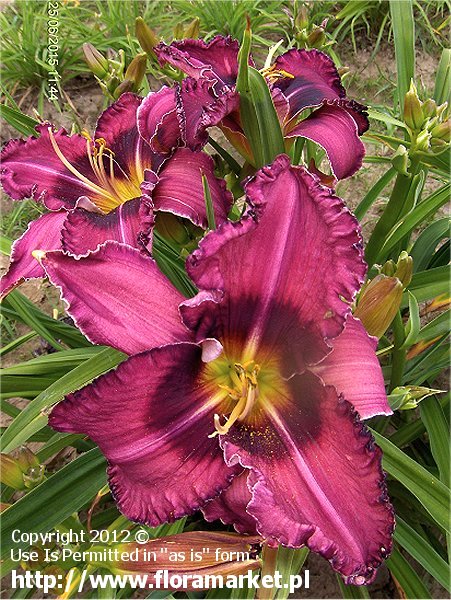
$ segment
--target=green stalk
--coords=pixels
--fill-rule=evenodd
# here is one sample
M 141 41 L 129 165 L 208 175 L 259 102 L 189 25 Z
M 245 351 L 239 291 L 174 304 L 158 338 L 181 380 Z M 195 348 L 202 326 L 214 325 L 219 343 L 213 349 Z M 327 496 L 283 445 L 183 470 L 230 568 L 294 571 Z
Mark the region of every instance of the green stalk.
M 399 310 L 393 322 L 394 342 L 394 347 L 392 355 L 392 365 L 389 392 L 401 384 L 406 360 L 406 349 L 402 349 L 405 339 L 405 335 L 404 326 L 402 320 L 401 314 Z
M 411 160 L 409 175 L 398 174 L 389 200 L 381 217 L 377 223 L 366 247 L 365 254 L 365 258 L 368 264 L 369 268 L 377 261 L 378 255 L 385 242 L 388 235 L 393 227 L 405 214 L 408 210 L 409 206 L 408 200 L 412 192 L 414 191 L 413 186 L 417 184 L 415 177 L 419 169 L 420 164 L 418 157 L 414 156 Z

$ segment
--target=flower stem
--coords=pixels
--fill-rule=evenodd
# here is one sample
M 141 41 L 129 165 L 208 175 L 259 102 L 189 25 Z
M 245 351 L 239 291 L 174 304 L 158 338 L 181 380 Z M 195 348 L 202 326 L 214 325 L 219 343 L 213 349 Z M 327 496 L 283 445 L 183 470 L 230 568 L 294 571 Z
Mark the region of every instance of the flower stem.
M 393 322 L 394 342 L 394 347 L 392 355 L 392 365 L 389 392 L 401 384 L 406 360 L 406 349 L 401 348 L 404 342 L 405 338 L 404 326 L 402 320 L 401 314 L 399 310 Z
M 408 175 L 399 173 L 396 178 L 394 186 L 388 202 L 382 215 L 378 221 L 368 242 L 365 251 L 365 258 L 370 268 L 377 260 L 379 253 L 383 246 L 391 229 L 411 208 L 407 201 L 411 191 L 411 186 L 415 184 L 414 177 L 418 171 L 420 165 L 417 157 L 411 157 L 411 164 Z
M 261 579 L 267 575 L 271 575 L 274 582 L 274 577 L 276 569 L 277 563 L 278 550 L 279 550 L 278 546 L 274 547 L 267 544 L 265 544 L 263 550 L 263 564 L 261 574 Z M 274 597 L 276 591 L 275 587 L 266 588 L 260 587 L 257 593 L 257 598 L 260 600 L 272 600 Z

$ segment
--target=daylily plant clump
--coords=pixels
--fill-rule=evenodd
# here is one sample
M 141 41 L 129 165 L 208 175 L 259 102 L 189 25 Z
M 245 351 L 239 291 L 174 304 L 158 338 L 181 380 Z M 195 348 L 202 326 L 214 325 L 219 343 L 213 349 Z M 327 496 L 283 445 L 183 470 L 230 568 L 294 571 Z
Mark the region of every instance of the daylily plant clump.
M 361 419 L 391 414 L 375 349 L 377 343 L 352 314 L 352 303 L 366 275 L 359 224 L 330 186 L 359 169 L 365 149 L 359 137 L 368 127 L 364 106 L 347 99 L 334 63 L 320 51 L 290 50 L 262 71 L 281 131 L 282 151 L 264 165 L 251 138 L 241 93 L 242 63 L 237 42 L 217 36 L 210 42 L 187 40 L 155 48 L 158 58 L 189 75 L 182 82 L 142 97 L 125 93 L 100 116 L 95 134 L 68 134 L 42 123 L 35 138 L 11 141 L 2 152 L 2 186 L 15 199 L 34 197 L 48 209 L 13 246 L 10 269 L 1 282 L 3 294 L 25 279 L 45 276 L 60 289 L 69 315 L 92 343 L 109 345 L 129 355 L 119 367 L 65 398 L 51 413 L 48 423 L 58 431 L 87 434 L 107 457 L 110 488 L 119 508 L 129 519 L 155 526 L 201 510 L 208 521 L 221 520 L 241 533 L 261 536 L 269 546 L 308 547 L 327 558 L 348 584 L 371 583 L 381 562 L 390 554 L 394 521 L 381 466 L 381 453 Z M 166 233 L 189 222 L 196 247 L 186 259 L 186 270 L 198 293 L 187 299 L 160 270 L 153 258 L 153 232 Z M 205 149 L 209 128 L 218 126 L 246 161 L 239 177 L 244 197 L 237 204 Z M 292 163 L 293 142 L 300 137 L 321 144 L 330 160 L 332 176 Z M 255 64 L 245 57 L 249 70 Z

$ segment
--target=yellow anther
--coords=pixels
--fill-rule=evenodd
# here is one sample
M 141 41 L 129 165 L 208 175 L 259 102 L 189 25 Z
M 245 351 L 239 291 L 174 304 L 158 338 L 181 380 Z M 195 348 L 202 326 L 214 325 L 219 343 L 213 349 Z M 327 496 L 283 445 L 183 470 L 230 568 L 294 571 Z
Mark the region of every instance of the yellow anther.
M 243 364 L 239 363 L 235 363 L 229 374 L 233 387 L 225 385 L 219 385 L 220 388 L 226 391 L 231 400 L 236 401 L 234 408 L 224 424 L 221 424 L 219 414 L 214 414 L 214 421 L 215 431 L 208 437 L 214 437 L 219 434 L 226 435 L 235 422 L 244 420 L 251 412 L 258 398 L 258 381 L 257 379 L 260 367 L 252 360 Z
M 276 69 L 274 65 L 266 69 L 261 69 L 261 74 L 265 77 L 272 83 L 273 83 L 280 79 L 285 78 L 294 79 L 295 77 L 294 75 L 282 69 Z

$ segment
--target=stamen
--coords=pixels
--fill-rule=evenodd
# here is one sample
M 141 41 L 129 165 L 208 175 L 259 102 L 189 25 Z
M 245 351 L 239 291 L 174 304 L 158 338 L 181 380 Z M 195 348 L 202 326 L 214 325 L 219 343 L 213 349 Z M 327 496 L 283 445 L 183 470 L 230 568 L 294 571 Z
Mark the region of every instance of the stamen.
M 90 189 L 100 195 L 110 200 L 114 200 L 114 198 L 102 188 L 91 181 L 77 170 L 66 158 L 60 149 L 57 143 L 53 132 L 51 127 L 49 127 L 48 130 L 50 140 L 53 148 L 58 157 L 65 167 Z
M 215 413 L 214 418 L 215 431 L 207 437 L 213 438 L 217 435 L 226 435 L 235 422 L 244 420 L 251 412 L 258 398 L 258 384 L 257 377 L 261 367 L 252 360 L 243 364 L 237 363 L 234 364 L 234 369 L 230 371 L 230 378 L 234 387 L 223 385 L 218 386 L 225 391 L 232 400 L 237 402 L 225 423 L 221 424 L 219 415 Z
M 269 79 L 270 83 L 273 83 L 280 79 L 285 78 L 294 79 L 295 77 L 294 75 L 282 69 L 276 69 L 274 65 L 268 68 L 265 68 L 260 71 L 263 76 Z

